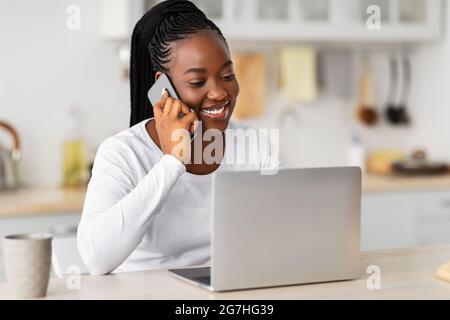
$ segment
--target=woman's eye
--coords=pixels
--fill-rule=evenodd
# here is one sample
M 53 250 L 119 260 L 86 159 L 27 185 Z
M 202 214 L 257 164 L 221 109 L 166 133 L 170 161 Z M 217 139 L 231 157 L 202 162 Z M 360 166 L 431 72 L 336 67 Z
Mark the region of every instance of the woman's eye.
M 227 82 L 228 81 L 234 80 L 235 76 L 236 75 L 232 74 L 230 75 L 224 76 L 224 78 Z
M 192 87 L 200 87 L 204 85 L 205 83 L 205 81 L 198 81 L 194 82 L 188 82 L 188 84 Z M 226 81 L 231 81 L 235 79 L 235 74 L 231 74 L 229 75 L 223 76 L 223 79 Z
M 200 82 L 189 82 L 189 86 L 190 85 L 194 87 L 199 87 L 203 85 L 205 83 L 202 81 Z

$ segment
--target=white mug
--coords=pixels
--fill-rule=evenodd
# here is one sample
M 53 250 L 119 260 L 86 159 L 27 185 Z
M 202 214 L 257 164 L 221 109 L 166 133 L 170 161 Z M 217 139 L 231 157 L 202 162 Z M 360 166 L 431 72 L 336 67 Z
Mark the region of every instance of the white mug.
M 35 298 L 46 296 L 50 274 L 52 247 L 52 234 L 18 234 L 4 237 L 3 244 L 5 267 L 7 281 L 13 297 L 18 299 Z

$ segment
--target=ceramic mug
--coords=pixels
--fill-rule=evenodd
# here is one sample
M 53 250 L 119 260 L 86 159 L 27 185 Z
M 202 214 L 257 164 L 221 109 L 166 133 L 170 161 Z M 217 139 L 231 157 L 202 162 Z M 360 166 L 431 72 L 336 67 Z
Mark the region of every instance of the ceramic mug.
M 43 297 L 46 296 L 50 274 L 52 249 L 52 234 L 18 234 L 4 237 L 3 242 L 3 247 L 6 276 L 7 282 L 13 298 L 23 299 Z

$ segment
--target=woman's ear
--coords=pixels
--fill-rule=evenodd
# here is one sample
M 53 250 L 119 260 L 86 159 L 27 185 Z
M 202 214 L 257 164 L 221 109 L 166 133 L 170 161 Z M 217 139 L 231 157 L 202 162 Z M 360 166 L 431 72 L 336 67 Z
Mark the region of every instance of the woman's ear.
M 155 81 L 158 80 L 158 79 L 163 73 L 159 71 L 157 71 L 155 75 Z

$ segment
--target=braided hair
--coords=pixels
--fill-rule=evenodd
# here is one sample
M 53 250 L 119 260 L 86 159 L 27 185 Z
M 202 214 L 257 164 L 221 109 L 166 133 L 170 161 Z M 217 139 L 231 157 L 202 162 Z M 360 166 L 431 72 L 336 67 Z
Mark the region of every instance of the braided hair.
M 170 60 L 171 49 L 169 45 L 171 42 L 183 39 L 202 30 L 213 30 L 225 43 L 228 48 L 226 40 L 217 26 L 205 16 L 206 15 L 191 2 L 186 0 L 168 0 L 160 3 L 149 10 L 137 23 L 133 31 L 131 43 L 130 80 L 131 108 L 130 127 L 146 119 L 153 117 L 153 111 L 152 106 L 147 97 L 147 92 L 155 81 L 155 75 L 157 71 L 164 72 L 168 72 L 166 65 Z

